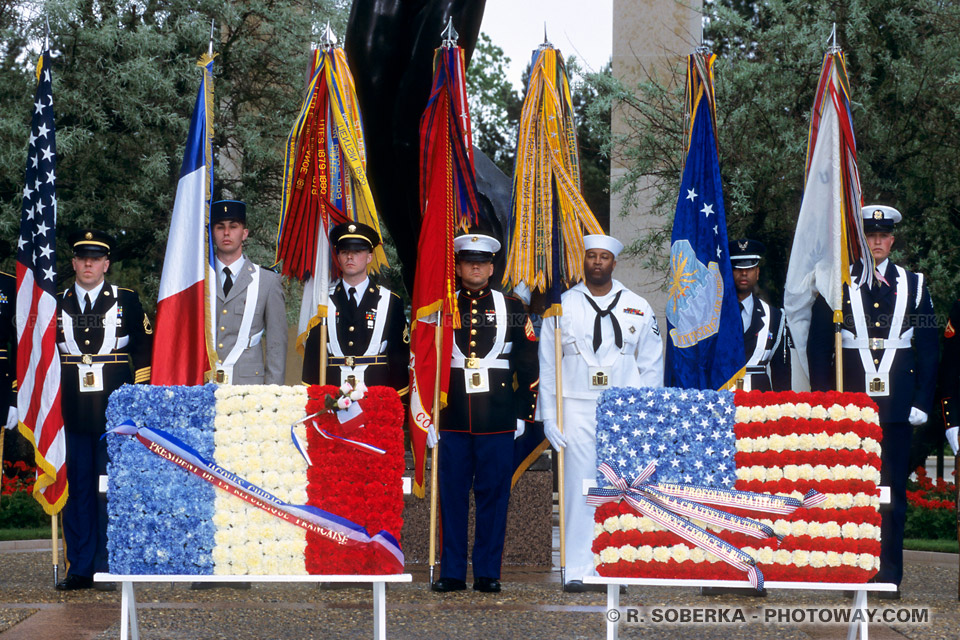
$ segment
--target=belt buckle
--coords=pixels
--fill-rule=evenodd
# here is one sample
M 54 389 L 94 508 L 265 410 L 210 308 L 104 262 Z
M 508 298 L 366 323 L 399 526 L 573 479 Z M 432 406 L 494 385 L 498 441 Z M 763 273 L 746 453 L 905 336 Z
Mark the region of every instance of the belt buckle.
M 91 355 L 89 354 L 83 354 L 81 358 L 82 363 L 85 365 L 89 365 L 93 364 L 93 359 Z
M 479 369 L 479 358 L 475 357 L 468 357 L 465 362 L 465 368 L 470 369 Z
M 868 342 L 870 350 L 884 350 L 884 338 L 870 338 Z
M 345 366 L 351 367 L 351 368 L 355 366 L 355 360 L 354 356 L 346 356 L 344 359 Z

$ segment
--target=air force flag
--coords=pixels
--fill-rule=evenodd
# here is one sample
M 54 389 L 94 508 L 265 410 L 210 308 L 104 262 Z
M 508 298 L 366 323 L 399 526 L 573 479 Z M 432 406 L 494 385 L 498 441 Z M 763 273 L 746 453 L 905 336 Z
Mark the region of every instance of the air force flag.
M 666 386 L 696 389 L 721 389 L 734 383 L 745 362 L 741 321 L 727 248 L 727 232 L 714 126 L 712 78 L 713 55 L 692 54 L 688 64 L 688 106 L 693 117 L 687 154 L 671 239 L 671 280 L 666 312 L 668 324 Z

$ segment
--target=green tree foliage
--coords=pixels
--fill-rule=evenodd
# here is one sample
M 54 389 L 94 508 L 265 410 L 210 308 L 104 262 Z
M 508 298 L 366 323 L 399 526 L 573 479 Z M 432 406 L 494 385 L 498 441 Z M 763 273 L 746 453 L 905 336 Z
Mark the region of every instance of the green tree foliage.
M 518 127 L 522 103 L 522 96 L 507 78 L 506 73 L 510 58 L 506 57 L 502 48 L 493 43 L 488 34 L 480 32 L 467 73 L 467 89 L 474 143 L 485 154 L 508 176 L 512 176 Z
M 960 128 L 960 77 L 955 66 L 960 54 L 960 5 L 929 0 L 853 0 L 834 2 L 772 0 L 763 3 L 719 0 L 706 3 L 706 41 L 719 56 L 715 68 L 720 157 L 730 233 L 763 238 L 769 247 L 761 282 L 777 299 L 781 290 L 802 195 L 808 127 L 817 80 L 832 25 L 836 23 L 837 43 L 845 51 L 864 202 L 895 205 L 906 217 L 898 229 L 894 260 L 926 273 L 938 311 L 944 312 L 960 290 L 960 217 L 957 204 L 960 200 Z M 631 204 L 641 194 L 652 195 L 653 213 L 662 216 L 663 226 L 634 243 L 665 271 L 664 255 L 655 251 L 668 236 L 680 182 L 683 91 L 682 61 L 678 61 L 675 76 L 666 83 L 650 79 L 632 88 L 594 77 L 603 104 L 623 110 L 629 133 L 607 143 L 628 171 L 615 187 Z
M 301 102 L 310 46 L 327 19 L 343 34 L 347 7 L 344 0 L 243 0 L 227 3 L 204 0 L 163 0 L 148 3 L 128 1 L 51 0 L 40 5 L 33 2 L 9 3 L 13 10 L 0 9 L 0 217 L 0 235 L 9 242 L 18 232 L 20 200 L 34 85 L 34 67 L 45 15 L 49 20 L 51 48 L 62 53 L 53 63 L 58 155 L 57 161 L 59 277 L 64 282 L 72 275 L 65 236 L 72 229 L 93 225 L 115 234 L 119 245 L 113 255 L 115 281 L 139 290 L 148 308 L 154 304 L 187 130 L 201 76 L 195 62 L 207 51 L 211 20 L 215 21 L 214 54 L 215 197 L 233 197 L 247 201 L 251 238 L 247 251 L 255 261 L 271 264 L 278 216 L 285 139 Z M 15 258 L 8 248 L 2 264 L 9 270 Z

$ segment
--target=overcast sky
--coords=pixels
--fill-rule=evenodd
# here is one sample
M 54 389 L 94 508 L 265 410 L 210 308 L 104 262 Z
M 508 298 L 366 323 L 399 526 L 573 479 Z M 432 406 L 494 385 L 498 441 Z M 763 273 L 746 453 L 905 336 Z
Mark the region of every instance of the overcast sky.
M 612 50 L 612 0 L 487 0 L 481 30 L 490 36 L 494 44 L 499 45 L 510 59 L 508 71 L 510 81 L 519 86 L 524 69 L 528 65 L 532 51 L 543 42 L 545 21 L 549 40 L 567 57 L 575 54 L 587 69 L 599 70 L 609 60 Z

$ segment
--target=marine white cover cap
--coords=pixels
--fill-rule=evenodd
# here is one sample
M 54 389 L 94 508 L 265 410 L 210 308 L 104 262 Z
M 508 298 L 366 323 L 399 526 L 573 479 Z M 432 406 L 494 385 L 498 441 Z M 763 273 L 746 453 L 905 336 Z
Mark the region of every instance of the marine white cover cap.
M 599 234 L 584 235 L 584 250 L 597 249 L 601 249 L 611 252 L 615 259 L 625 246 L 620 241 L 611 236 Z

